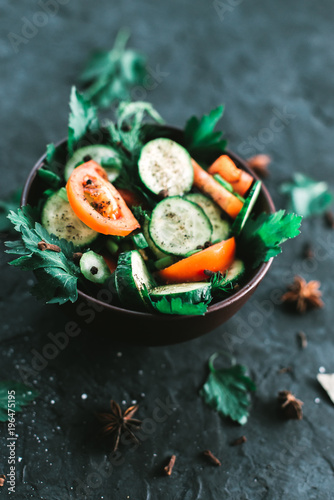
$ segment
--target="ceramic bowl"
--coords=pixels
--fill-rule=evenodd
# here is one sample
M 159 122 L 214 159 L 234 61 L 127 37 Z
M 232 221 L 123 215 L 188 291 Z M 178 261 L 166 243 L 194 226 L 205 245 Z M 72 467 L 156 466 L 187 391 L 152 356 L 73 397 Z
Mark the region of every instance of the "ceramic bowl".
M 251 274 L 241 288 L 231 296 L 209 306 L 205 316 L 197 316 L 162 315 L 136 311 L 123 308 L 110 303 L 111 292 L 106 291 L 106 298 L 108 303 L 93 297 L 80 290 L 78 300 L 75 304 L 68 303 L 60 306 L 74 320 L 83 328 L 90 331 L 94 336 L 101 333 L 112 340 L 128 343 L 153 346 L 174 344 L 191 340 L 209 332 L 226 322 L 247 302 L 266 275 L 271 264 L 271 260 L 261 265 Z M 45 160 L 44 154 L 31 170 L 24 187 L 21 201 L 22 205 L 34 205 L 38 202 L 45 187 L 37 174 L 38 169 L 42 166 Z M 276 211 L 268 190 L 263 185 L 254 209 L 258 213 L 264 211 L 270 213 Z M 244 161 L 231 151 L 226 152 L 239 167 L 257 177 Z M 176 140 L 182 139 L 180 131 L 170 128 Z M 56 144 L 66 146 L 66 139 Z

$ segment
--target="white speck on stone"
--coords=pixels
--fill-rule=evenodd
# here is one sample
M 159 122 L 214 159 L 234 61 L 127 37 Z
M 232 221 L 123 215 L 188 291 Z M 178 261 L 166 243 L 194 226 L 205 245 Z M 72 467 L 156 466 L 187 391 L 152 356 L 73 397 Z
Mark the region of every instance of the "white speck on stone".
M 117 357 L 122 357 L 122 352 L 117 352 Z
M 33 286 L 34 285 L 34 281 L 32 279 L 28 279 L 27 284 L 29 286 Z
M 326 370 L 325 367 L 321 366 L 320 368 L 319 366 L 319 372 L 321 373 L 325 373 Z
M 137 404 L 137 400 L 133 400 L 130 402 L 134 405 Z
M 18 457 L 18 462 L 20 463 L 22 461 L 22 457 Z
M 147 395 L 145 393 L 141 393 L 141 397 L 145 398 L 144 397 Z
M 46 447 L 45 452 L 48 452 L 48 449 Z
M 51 400 L 50 402 L 52 406 L 53 405 L 55 404 L 55 400 Z
M 144 372 L 142 371 L 144 370 L 138 370 L 138 374 L 141 376 L 142 376 Z
M 124 399 L 122 402 L 122 405 L 125 405 L 126 403 L 126 401 Z
M 81 395 L 81 399 L 83 400 L 86 400 L 88 397 L 88 395 L 84 393 Z
M 317 404 L 319 404 L 321 400 L 319 399 L 321 398 L 316 397 L 318 398 L 315 398 L 314 402 Z

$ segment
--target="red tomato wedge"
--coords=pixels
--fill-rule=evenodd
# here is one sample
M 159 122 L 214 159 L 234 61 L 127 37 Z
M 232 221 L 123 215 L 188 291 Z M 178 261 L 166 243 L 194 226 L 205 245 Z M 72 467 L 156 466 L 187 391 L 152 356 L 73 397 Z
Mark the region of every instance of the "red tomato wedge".
M 217 243 L 174 264 L 158 272 L 157 274 L 161 279 L 167 283 L 177 283 L 203 281 L 209 278 L 205 275 L 204 270 L 209 270 L 215 272 L 219 271 L 224 272 L 230 267 L 234 259 L 236 248 L 235 237 L 231 238 Z
M 211 175 L 218 174 L 224 179 L 231 184 L 235 192 L 243 196 L 244 196 L 251 186 L 254 180 L 254 178 L 248 173 L 237 167 L 230 157 L 226 155 L 222 155 L 212 164 L 208 170 Z
M 68 181 L 66 186 L 69 202 L 73 210 L 80 220 L 92 229 L 100 233 L 110 235 L 126 236 L 136 229 L 140 227 L 140 225 L 117 190 L 107 179 L 107 174 L 103 168 L 95 161 L 91 160 L 74 169 Z

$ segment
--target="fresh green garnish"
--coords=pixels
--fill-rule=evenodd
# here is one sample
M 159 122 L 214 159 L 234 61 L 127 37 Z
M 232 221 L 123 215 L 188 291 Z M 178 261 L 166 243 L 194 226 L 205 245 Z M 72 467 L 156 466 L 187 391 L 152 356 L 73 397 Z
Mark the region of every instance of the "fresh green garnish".
M 19 189 L 14 192 L 7 198 L 4 200 L 0 200 L 0 233 L 11 232 L 13 229 L 12 225 L 8 219 L 8 215 L 9 211 L 19 209 L 20 201 L 22 193 L 22 189 Z
M 288 239 L 296 237 L 300 232 L 300 228 L 302 217 L 292 213 L 286 213 L 283 209 L 271 214 L 262 213 L 257 217 L 250 217 L 245 224 L 238 239 L 238 249 L 246 253 L 245 258 L 253 269 L 259 266 L 262 262 L 266 262 L 272 257 L 276 256 L 282 251 L 280 245 Z
M 168 300 L 166 297 L 162 297 L 161 299 L 154 302 L 151 302 L 154 309 L 155 309 L 161 313 L 167 314 L 186 315 L 203 315 L 207 312 L 208 303 L 203 302 L 195 304 L 193 303 L 185 302 L 180 298 L 173 298 Z
M 231 281 L 227 279 L 227 272 L 224 274 L 218 271 L 219 272 L 214 273 L 210 278 L 211 287 L 213 296 L 217 297 L 221 296 L 225 296 L 233 290 L 233 285 Z
M 36 214 L 30 206 L 26 206 L 16 212 L 11 211 L 8 217 L 13 224 L 16 231 L 21 232 L 21 240 L 6 242 L 7 249 L 7 253 L 21 255 L 9 264 L 19 267 L 24 270 L 33 270 L 37 278 L 37 282 L 32 289 L 32 294 L 48 303 L 55 303 L 62 304 L 68 301 L 75 302 L 78 296 L 77 289 L 77 282 L 80 275 L 78 267 L 73 263 L 72 258 L 75 251 L 72 243 L 49 234 L 40 224 L 36 222 Z M 51 245 L 56 245 L 60 251 L 44 250 L 38 248 L 38 244 L 42 241 Z
M 295 173 L 293 177 L 293 182 L 289 183 L 283 183 L 281 186 L 281 192 L 289 196 L 289 208 L 298 214 L 307 217 L 323 213 L 333 201 L 333 194 L 329 191 L 327 182 L 321 181 L 317 181 L 301 173 Z
M 124 100 L 129 99 L 131 89 L 138 85 L 142 85 L 147 74 L 146 67 L 146 58 L 141 54 L 134 50 L 125 48 L 131 33 L 127 30 L 121 29 L 118 34 L 115 41 L 114 46 L 110 51 L 101 51 L 95 52 L 89 60 L 80 78 L 81 82 L 88 85 L 84 93 L 85 98 L 92 101 L 98 108 L 108 108 L 115 100 Z
M 205 402 L 223 416 L 229 417 L 243 426 L 247 422 L 249 414 L 248 409 L 250 402 L 248 391 L 256 391 L 255 383 L 246 375 L 247 369 L 244 365 L 235 364 L 229 368 L 225 369 L 215 369 L 213 364 L 215 359 L 220 355 L 216 352 L 210 358 L 208 362 L 210 373 L 200 392 Z
M 7 422 L 9 417 L 8 413 L 14 413 L 22 411 L 22 407 L 28 404 L 34 400 L 39 394 L 36 390 L 22 383 L 13 381 L 0 381 L 0 422 Z
M 97 111 L 94 105 L 89 101 L 73 87 L 72 87 L 70 99 L 70 110 L 68 132 L 68 150 L 71 155 L 81 139 L 88 133 L 98 129 L 99 125 L 97 114 Z
M 205 115 L 200 119 L 194 116 L 187 121 L 184 131 L 185 146 L 190 153 L 197 161 L 207 163 L 209 158 L 215 159 L 225 152 L 227 141 L 221 137 L 224 135 L 221 131 L 214 131 L 215 127 L 222 116 L 224 111 L 224 106 L 219 106 L 207 115 Z

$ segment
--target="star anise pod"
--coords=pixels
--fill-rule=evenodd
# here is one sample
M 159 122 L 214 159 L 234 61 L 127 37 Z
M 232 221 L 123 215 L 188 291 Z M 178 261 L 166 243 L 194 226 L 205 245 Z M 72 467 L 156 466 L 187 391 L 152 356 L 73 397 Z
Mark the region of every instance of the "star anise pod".
M 284 415 L 288 419 L 296 419 L 301 420 L 303 417 L 302 407 L 304 403 L 300 400 L 295 397 L 290 391 L 285 390 L 278 393 L 278 401 L 280 405 L 280 408 Z
M 268 176 L 268 167 L 271 162 L 271 160 L 270 156 L 263 154 L 259 154 L 247 159 L 247 162 L 250 168 L 252 168 L 260 177 L 264 177 Z
M 288 286 L 288 291 L 281 297 L 281 301 L 285 302 L 289 302 L 293 304 L 298 312 L 303 313 L 308 309 L 313 308 L 322 308 L 324 304 L 321 298 L 322 293 L 319 289 L 320 285 L 320 282 L 315 280 L 308 282 L 300 276 L 295 276 L 293 283 Z
M 111 413 L 101 413 L 97 415 L 98 417 L 104 424 L 102 431 L 105 435 L 109 435 L 115 433 L 116 436 L 113 451 L 117 451 L 120 439 L 122 433 L 126 433 L 130 435 L 133 440 L 137 443 L 139 442 L 133 431 L 134 430 L 139 429 L 141 425 L 141 421 L 136 419 L 132 418 L 138 409 L 138 405 L 131 406 L 125 410 L 123 414 L 121 409 L 119 405 L 113 400 L 110 401 Z

